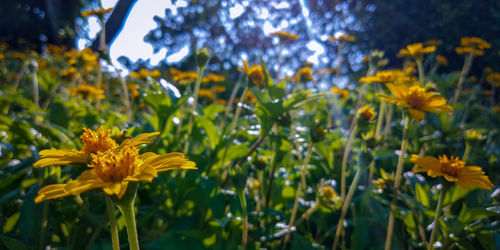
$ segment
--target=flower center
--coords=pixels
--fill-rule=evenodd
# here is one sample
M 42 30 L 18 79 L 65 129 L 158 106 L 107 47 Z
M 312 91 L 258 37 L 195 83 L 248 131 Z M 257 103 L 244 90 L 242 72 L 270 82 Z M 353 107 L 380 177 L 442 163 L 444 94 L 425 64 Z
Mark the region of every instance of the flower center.
M 84 127 L 84 132 L 80 137 L 84 145 L 81 151 L 87 154 L 94 154 L 100 152 L 108 151 L 108 150 L 116 148 L 117 146 L 116 142 L 110 137 L 110 130 L 105 130 L 101 127 L 96 131 L 94 131 Z
M 140 159 L 139 160 L 138 148 L 129 146 L 125 146 L 118 150 L 111 150 L 104 152 L 102 152 L 92 156 L 92 162 L 89 167 L 93 168 L 94 174 L 102 180 L 106 182 L 120 182 L 124 179 L 129 176 L 133 176 L 138 168 L 142 163 Z
M 441 172 L 445 174 L 453 177 L 457 177 L 458 173 L 464 168 L 465 164 L 463 161 L 462 161 L 458 159 L 460 158 L 451 156 L 450 159 L 445 155 L 439 157 L 439 160 L 441 164 Z
M 405 97 L 407 104 L 416 109 L 420 109 L 424 106 L 426 97 L 425 94 L 425 89 L 421 88 L 417 86 L 411 86 L 408 93 Z

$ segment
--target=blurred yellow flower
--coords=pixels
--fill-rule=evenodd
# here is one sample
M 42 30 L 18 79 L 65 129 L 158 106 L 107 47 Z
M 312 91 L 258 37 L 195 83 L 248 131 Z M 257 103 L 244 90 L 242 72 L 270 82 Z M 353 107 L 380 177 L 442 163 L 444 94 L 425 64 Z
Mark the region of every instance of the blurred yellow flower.
M 500 73 L 496 72 L 492 72 L 487 75 L 486 80 L 488 83 L 489 84 L 496 87 L 500 87 Z
M 374 119 L 376 114 L 374 108 L 369 106 L 370 105 L 365 105 L 358 111 L 361 116 L 366 121 L 370 121 Z
M 490 190 L 494 186 L 479 166 L 465 166 L 465 163 L 458 158 L 452 156 L 449 158 L 445 155 L 440 156 L 437 158 L 430 156 L 420 157 L 417 155 L 412 155 L 410 161 L 416 164 L 413 170 L 414 173 L 423 172 L 427 172 L 427 175 L 434 178 L 437 177 L 442 176 L 449 182 L 455 182 L 463 188 L 469 189 L 475 186 L 479 188 Z
M 209 73 L 209 74 L 201 79 L 201 82 L 204 83 L 215 82 L 213 83 L 222 82 L 226 80 L 225 76 L 220 75 L 212 73 Z
M 435 51 L 436 51 L 436 46 L 432 45 L 427 47 L 424 47 L 422 43 L 415 43 L 407 45 L 405 49 L 404 48 L 400 50 L 397 56 L 400 57 L 415 57 L 431 53 Z
M 243 71 L 253 82 L 255 84 L 258 86 L 266 87 L 265 79 L 264 74 L 262 67 L 263 66 L 258 65 L 254 65 L 250 68 L 247 61 L 243 60 L 243 62 L 244 66 Z M 238 69 L 241 70 L 241 68 Z
M 484 51 L 483 50 L 475 49 L 471 47 L 456 47 L 455 50 L 457 54 L 470 54 L 471 52 L 476 56 L 480 56 L 484 55 Z
M 97 10 L 88 10 L 81 13 L 81 16 L 84 17 L 92 16 L 93 15 L 102 16 L 107 13 L 111 12 L 114 9 L 112 8 L 101 8 Z
M 227 105 L 227 101 L 223 99 L 218 99 L 217 102 L 217 104 L 224 106 L 226 106 Z
M 314 73 L 316 74 L 319 75 L 327 74 L 331 74 L 336 73 L 337 70 L 334 68 L 326 68 L 318 70 Z
M 214 95 L 214 91 L 213 93 L 212 89 L 205 89 L 201 88 L 203 89 L 199 89 L 199 96 L 202 97 L 208 98 L 209 100 L 213 100 L 215 96 Z
M 213 88 L 216 93 L 221 93 L 225 91 L 226 91 L 226 87 L 224 86 L 214 86 Z
M 84 147 L 80 150 L 68 149 L 53 149 L 43 150 L 39 152 L 41 159 L 33 164 L 34 167 L 39 168 L 54 165 L 67 165 L 75 163 L 88 163 L 90 156 L 97 153 L 115 149 L 119 146 L 116 141 L 110 137 L 111 129 L 104 130 L 102 126 L 96 131 L 85 128 L 83 133 L 80 137 Z M 159 134 L 159 132 L 155 132 L 153 133 L 147 133 L 141 134 L 133 138 L 124 140 L 120 145 L 121 146 L 129 145 L 130 146 L 136 146 L 142 144 L 149 143 L 148 138 Z
M 356 37 L 355 36 L 349 35 L 344 33 L 344 34 L 341 35 L 337 37 L 333 36 L 330 36 L 328 40 L 332 42 L 352 42 L 356 41 Z
M 139 89 L 139 85 L 136 83 L 131 83 L 127 85 L 127 87 L 131 94 L 131 97 L 134 99 L 140 96 L 140 94 L 138 90 Z
M 172 77 L 174 81 L 182 85 L 186 85 L 196 81 L 196 80 L 198 76 L 197 72 L 191 71 L 184 72 L 174 68 L 170 68 L 169 72 Z
M 70 92 L 72 96 L 80 95 L 83 99 L 87 99 L 89 100 L 93 98 L 99 99 L 103 99 L 105 98 L 103 89 L 98 89 L 91 85 L 88 85 L 84 83 L 85 84 L 80 84 L 79 86 L 67 89 L 70 91 Z
M 320 198 L 322 202 L 327 203 L 332 203 L 336 201 L 337 201 L 338 197 L 336 192 L 335 191 L 332 187 L 327 185 L 320 188 L 319 193 Z
M 417 79 L 416 78 L 412 76 L 410 76 L 406 73 L 398 69 L 394 69 L 390 70 L 385 70 L 377 72 L 376 74 L 371 76 L 361 77 L 359 81 L 361 83 L 409 83 L 413 82 Z
M 312 74 L 313 72 L 311 68 L 306 66 L 299 69 L 296 73 L 294 77 L 294 81 L 313 81 L 313 77 Z
M 477 141 L 485 139 L 486 137 L 475 130 L 476 129 L 471 128 L 471 129 L 466 130 L 464 134 L 465 139 L 469 141 Z
M 494 106 L 490 109 L 494 112 L 498 112 L 496 113 L 500 112 L 500 106 Z
M 179 153 L 171 153 L 160 155 L 150 152 L 139 155 L 139 149 L 134 146 L 128 145 L 122 147 L 91 155 L 92 159 L 88 166 L 91 169 L 83 172 L 76 180 L 72 180 L 65 184 L 56 184 L 46 186 L 39 190 L 34 202 L 39 203 L 48 199 L 54 199 L 79 194 L 94 189 L 101 189 L 110 196 L 114 195 L 121 199 L 125 193 L 130 182 L 146 181 L 150 182 L 161 172 L 178 169 L 197 169 L 195 163 L 185 158 L 183 154 Z
M 161 72 L 160 71 L 156 69 L 152 71 L 149 71 L 149 70 L 145 68 L 141 68 L 138 72 L 132 72 L 130 73 L 130 77 L 136 78 L 139 79 L 147 79 L 148 77 L 157 78 L 161 76 Z
M 447 58 L 441 55 L 437 55 L 436 57 L 436 61 L 442 65 L 447 66 L 448 64 L 448 62 Z
M 424 43 L 425 46 L 437 46 L 442 44 L 442 41 L 441 40 L 431 39 L 433 40 L 429 40 L 425 42 Z
M 451 113 L 453 110 L 452 106 L 446 105 L 446 99 L 441 96 L 439 92 L 428 92 L 423 88 L 417 85 L 412 86 L 409 88 L 403 84 L 394 84 L 388 83 L 386 86 L 394 96 L 394 97 L 383 94 L 377 94 L 378 97 L 388 102 L 393 103 L 401 107 L 407 108 L 411 116 L 412 117 L 417 120 L 422 120 L 426 117 L 424 112 L 443 113 Z
M 339 94 L 340 95 L 342 100 L 344 100 L 348 97 L 349 93 L 350 92 L 346 89 L 339 89 L 341 88 L 334 86 L 336 87 L 332 87 L 330 90 L 331 93 Z
M 477 77 L 473 75 L 474 76 L 470 76 L 469 78 L 469 82 L 474 83 L 478 82 L 477 81 Z
M 244 101 L 250 101 L 252 103 L 256 103 L 258 101 L 254 94 L 250 91 L 247 91 L 244 97 Z
M 299 39 L 299 36 L 296 34 L 291 33 L 289 32 L 283 31 L 280 31 L 269 34 L 272 36 L 278 36 L 282 42 L 290 40 L 295 40 Z
M 486 49 L 491 48 L 491 44 L 480 38 L 476 37 L 464 37 L 462 38 L 461 39 L 461 43 L 460 41 L 461 46 L 467 47 L 471 47 L 479 49 Z

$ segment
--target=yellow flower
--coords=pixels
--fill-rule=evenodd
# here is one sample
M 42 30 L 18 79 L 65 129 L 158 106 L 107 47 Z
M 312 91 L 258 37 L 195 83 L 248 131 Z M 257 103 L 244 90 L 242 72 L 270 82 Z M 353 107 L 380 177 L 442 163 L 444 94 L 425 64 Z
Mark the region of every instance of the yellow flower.
M 474 83 L 478 82 L 477 81 L 477 77 L 475 76 L 470 76 L 469 78 L 469 82 Z
M 456 47 L 455 50 L 457 54 L 470 54 L 471 52 L 475 55 L 473 56 L 480 56 L 484 55 L 484 51 L 482 50 L 475 49 L 471 47 Z
M 323 69 L 316 71 L 317 76 L 318 75 L 327 74 L 331 74 L 336 73 L 337 70 L 334 68 L 327 68 Z
M 224 106 L 226 106 L 227 105 L 227 101 L 223 99 L 218 99 L 217 102 L 217 104 Z
M 306 66 L 299 69 L 296 73 L 294 77 L 294 81 L 313 81 L 312 70 L 311 68 Z
M 406 46 L 406 48 L 401 49 L 398 54 L 398 57 L 415 57 L 434 52 L 436 50 L 436 46 L 432 45 L 427 47 L 424 47 L 422 43 L 413 43 L 415 44 L 410 44 Z
M 197 79 L 198 75 L 196 72 L 192 71 L 184 72 L 174 68 L 170 68 L 170 70 L 169 72 L 173 79 L 175 81 L 182 85 L 185 85 L 189 84 L 193 82 Z
M 203 83 L 216 82 L 222 82 L 226 80 L 225 76 L 220 75 L 212 73 L 209 73 L 207 76 L 202 78 L 201 81 Z
M 337 37 L 333 36 L 330 36 L 328 40 L 332 42 L 352 42 L 356 41 L 356 38 L 357 37 L 346 34 L 343 34 Z
M 342 100 L 344 100 L 348 97 L 349 91 L 346 89 L 341 89 L 337 87 L 332 87 L 330 90 L 331 93 L 339 94 L 341 96 Z
M 150 72 L 149 70 L 145 68 L 141 68 L 138 72 L 131 72 L 130 75 L 131 77 L 139 79 L 147 79 L 148 77 L 157 78 L 161 76 L 161 72 L 160 71 L 156 69 Z
M 491 44 L 480 38 L 476 37 L 462 37 L 460 42 L 461 46 L 467 47 L 471 47 L 482 50 L 485 49 L 491 48 Z
M 266 87 L 265 79 L 264 74 L 264 70 L 263 72 L 262 66 L 258 65 L 252 65 L 252 67 L 250 68 L 247 61 L 243 60 L 244 66 L 243 71 L 253 82 L 255 84 L 258 86 Z
M 334 189 L 330 186 L 324 186 L 320 188 L 319 193 L 320 198 L 322 202 L 328 203 L 332 203 L 336 201 L 338 198 L 337 199 L 337 194 Z
M 465 166 L 465 163 L 458 158 L 451 156 L 449 159 L 445 154 L 437 158 L 429 156 L 421 157 L 417 155 L 411 155 L 411 162 L 417 164 L 413 170 L 414 173 L 423 172 L 427 172 L 427 175 L 434 178 L 436 177 L 443 176 L 448 182 L 455 182 L 463 188 L 469 189 L 475 186 L 479 188 L 490 190 L 494 186 L 479 166 Z
M 365 105 L 358 111 L 361 116 L 366 121 L 370 121 L 374 119 L 375 117 L 375 112 L 374 108 L 367 105 Z
M 213 88 L 216 93 L 221 93 L 225 91 L 226 91 L 226 87 L 222 86 L 214 86 Z
M 491 108 L 493 112 L 495 112 L 499 113 L 500 111 L 500 106 L 494 106 Z
M 114 195 L 121 199 L 125 193 L 130 182 L 146 181 L 151 182 L 158 173 L 170 170 L 181 169 L 197 169 L 195 163 L 187 159 L 180 153 L 171 153 L 160 155 L 149 152 L 139 155 L 139 149 L 134 146 L 126 145 L 126 146 L 92 155 L 92 160 L 87 166 L 92 169 L 83 172 L 76 180 L 72 180 L 65 184 L 59 184 L 44 186 L 38 193 L 35 202 L 38 203 L 48 199 L 54 199 L 79 194 L 94 189 L 100 188 L 107 194 L 111 196 Z
M 53 149 L 43 150 L 39 152 L 41 159 L 33 164 L 34 167 L 39 168 L 54 165 L 67 165 L 75 163 L 87 163 L 91 155 L 100 152 L 116 149 L 118 146 L 115 140 L 110 137 L 111 130 L 104 130 L 102 126 L 96 131 L 85 128 L 83 133 L 80 137 L 84 147 L 80 150 L 68 149 Z M 120 146 L 136 146 L 141 144 L 150 143 L 146 139 L 159 134 L 159 132 L 154 132 L 152 133 L 147 133 L 141 134 L 131 139 L 127 139 L 120 144 Z
M 279 31 L 269 34 L 272 36 L 278 36 L 281 40 L 282 41 L 295 40 L 299 39 L 299 36 L 296 34 L 291 33 L 284 31 Z
M 436 57 L 436 61 L 440 63 L 442 65 L 446 66 L 448 65 L 448 61 L 447 58 L 441 55 L 437 55 Z
M 79 86 L 67 89 L 70 91 L 70 92 L 72 96 L 80 95 L 82 98 L 90 100 L 91 98 L 103 99 L 105 98 L 103 89 L 98 89 L 91 85 L 83 84 L 79 85 Z
M 104 9 L 105 8 L 101 8 L 97 10 L 88 10 L 81 13 L 81 16 L 84 17 L 92 16 L 93 15 L 102 16 L 107 13 L 111 12 L 113 9 L 114 8 L 110 8 Z
M 500 73 L 494 72 L 493 73 L 489 73 L 486 78 L 486 80 L 488 83 L 489 84 L 496 87 L 500 87 Z
M 209 98 L 207 99 L 213 100 L 215 96 L 214 97 L 214 92 L 210 89 L 199 89 L 199 96 L 202 97 Z
M 127 85 L 128 90 L 131 92 L 131 97 L 134 99 L 140 96 L 140 94 L 138 90 L 139 86 L 137 83 L 132 83 Z
M 246 101 L 250 101 L 252 103 L 256 103 L 258 101 L 254 94 L 250 91 L 247 91 L 245 95 L 243 100 Z
M 360 78 L 360 83 L 409 83 L 413 82 L 417 79 L 416 78 L 412 76 L 410 76 L 406 73 L 398 69 L 394 69 L 390 70 L 385 70 L 377 72 L 375 75 L 363 77 Z
M 434 40 L 429 40 L 425 42 L 424 41 L 425 46 L 437 46 L 442 44 L 442 41 L 440 40 L 432 39 Z
M 443 113 L 451 113 L 453 110 L 452 106 L 446 105 L 446 99 L 441 96 L 439 92 L 428 92 L 422 87 L 415 85 L 409 88 L 403 84 L 394 84 L 388 83 L 386 85 L 390 91 L 395 97 L 390 96 L 383 94 L 377 94 L 378 97 L 388 102 L 396 104 L 401 107 L 407 108 L 412 117 L 417 120 L 422 120 L 426 117 L 424 112 Z

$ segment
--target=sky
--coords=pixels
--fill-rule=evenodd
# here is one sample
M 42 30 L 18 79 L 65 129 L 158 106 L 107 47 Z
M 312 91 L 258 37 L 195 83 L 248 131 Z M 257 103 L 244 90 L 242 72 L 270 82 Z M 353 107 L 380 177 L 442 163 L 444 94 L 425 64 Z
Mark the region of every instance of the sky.
M 186 47 L 178 52 L 166 57 L 167 49 L 163 48 L 157 53 L 153 53 L 153 47 L 142 39 L 151 30 L 155 28 L 156 24 L 153 20 L 153 16 L 165 17 L 165 9 L 171 9 L 175 15 L 176 9 L 186 6 L 187 2 L 182 0 L 178 0 L 174 6 L 170 0 L 137 0 L 134 4 L 127 18 L 122 30 L 110 45 L 110 57 L 113 65 L 117 68 L 126 70 L 117 60 L 120 56 L 126 56 L 133 62 L 139 59 L 149 59 L 152 66 L 158 65 L 163 59 L 168 63 L 174 63 L 179 61 L 189 54 L 189 48 Z M 307 60 L 317 65 L 320 55 L 324 53 L 325 49 L 318 41 L 313 40 L 306 44 L 308 49 L 314 52 Z M 250 4 L 250 1 L 242 1 L 243 5 L 237 4 L 230 8 L 230 17 L 234 19 L 239 17 L 243 12 L 246 5 Z M 89 17 L 88 21 L 89 25 L 89 35 L 92 40 L 100 30 L 97 18 L 93 17 Z M 264 33 L 269 34 L 273 32 L 286 29 L 286 27 L 273 27 L 268 21 L 264 26 Z M 118 0 L 101 0 L 103 8 L 113 8 Z M 302 10 L 302 14 L 307 19 L 309 15 L 304 0 L 301 0 Z M 87 45 L 88 41 L 82 39 L 77 42 L 77 47 L 82 49 Z M 283 0 L 280 7 L 287 8 L 287 3 Z M 264 10 L 262 15 L 267 15 Z

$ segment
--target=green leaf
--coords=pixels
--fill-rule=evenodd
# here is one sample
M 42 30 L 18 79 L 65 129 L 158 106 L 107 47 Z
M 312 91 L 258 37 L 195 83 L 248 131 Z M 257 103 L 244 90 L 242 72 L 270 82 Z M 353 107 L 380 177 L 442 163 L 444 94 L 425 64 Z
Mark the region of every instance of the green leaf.
M 470 191 L 470 190 L 465 189 L 458 185 L 454 185 L 453 187 L 448 190 L 445 194 L 443 202 L 443 206 L 445 206 L 449 204 L 452 204 L 466 196 Z
M 23 249 L 33 249 L 33 247 L 28 246 L 28 245 L 21 241 L 17 239 L 1 234 L 0 233 L 0 238 L 5 245 L 6 245 L 8 249 L 16 250 Z
M 219 142 L 220 137 L 218 136 L 216 128 L 212 122 L 211 120 L 204 116 L 195 116 L 196 121 L 198 125 L 205 130 L 207 137 L 208 135 L 209 142 L 211 149 L 215 149 L 215 148 Z
M 421 203 L 424 206 L 428 208 L 430 207 L 429 192 L 423 187 L 418 182 L 415 186 L 416 197 L 417 201 Z
M 293 199 L 295 196 L 295 189 L 291 186 L 286 186 L 282 189 L 281 194 L 281 196 L 286 199 Z
M 461 212 L 458 217 L 458 220 L 462 223 L 466 225 L 472 222 L 491 216 L 496 216 L 499 215 L 495 212 L 486 210 L 487 209 L 480 208 L 476 208 L 468 209 L 464 202 Z
M 20 217 L 20 213 L 18 212 L 9 217 L 3 226 L 3 233 L 8 233 L 13 230 L 14 227 L 18 221 Z

